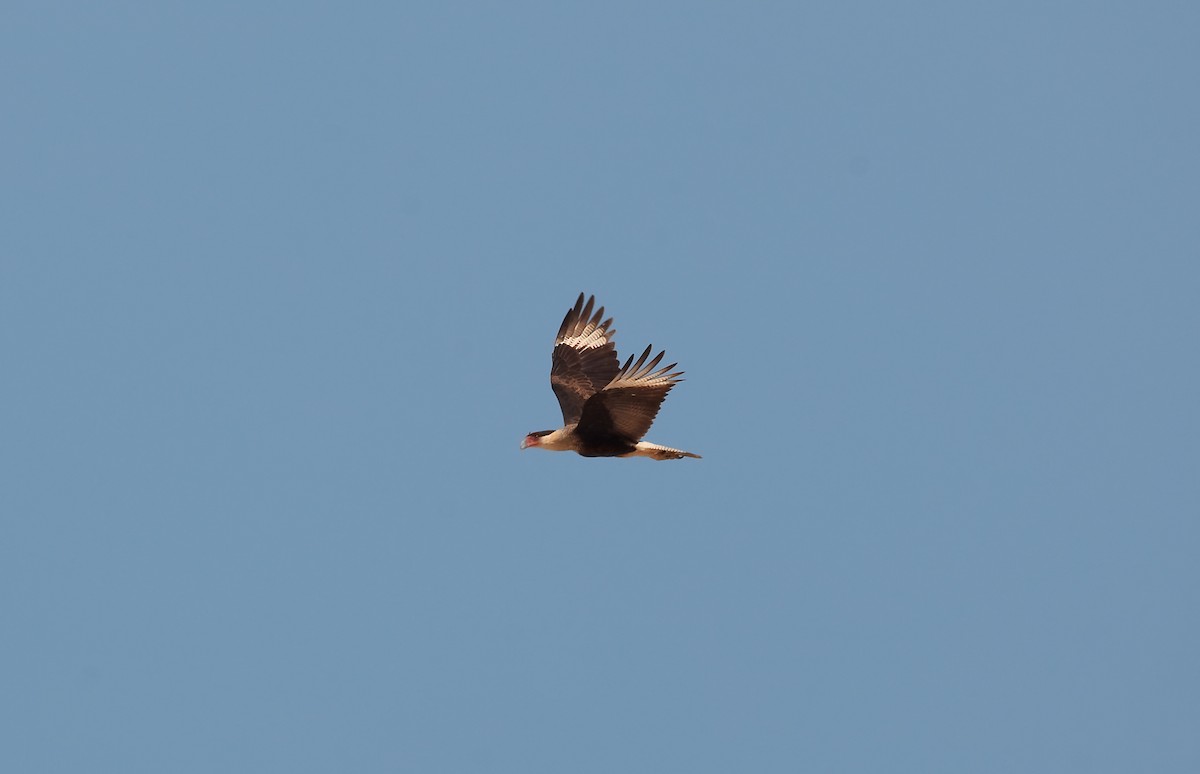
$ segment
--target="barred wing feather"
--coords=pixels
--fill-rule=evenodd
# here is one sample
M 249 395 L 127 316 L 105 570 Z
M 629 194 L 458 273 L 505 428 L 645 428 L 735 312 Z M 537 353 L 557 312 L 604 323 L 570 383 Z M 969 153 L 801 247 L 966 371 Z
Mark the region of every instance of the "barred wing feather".
M 611 329 L 612 319 L 603 319 L 604 307 L 593 312 L 595 298 L 591 295 L 584 304 L 584 294 L 580 293 L 576 305 L 565 315 L 556 338 L 552 357 L 551 386 L 558 399 L 565 424 L 569 425 L 579 421 L 586 401 L 610 383 L 618 374 L 619 368 L 615 347 L 612 341 L 615 330 Z

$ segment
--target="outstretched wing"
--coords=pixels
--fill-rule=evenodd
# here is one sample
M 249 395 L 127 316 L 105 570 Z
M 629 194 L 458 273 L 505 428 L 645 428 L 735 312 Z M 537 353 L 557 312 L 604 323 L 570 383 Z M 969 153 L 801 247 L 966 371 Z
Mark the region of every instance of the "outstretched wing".
M 565 316 L 558 332 L 552 356 L 551 386 L 558 399 L 566 426 L 579 421 L 584 404 L 593 395 L 610 383 L 619 371 L 615 347 L 611 340 L 616 331 L 611 329 L 612 318 L 602 321 L 604 310 L 602 306 L 593 314 L 594 296 L 589 297 L 584 305 L 584 296 L 581 292 L 576 304 Z
M 634 443 L 640 440 L 650 428 L 668 392 L 678 383 L 683 372 L 671 372 L 676 363 L 655 370 L 666 353 L 661 351 L 650 363 L 646 362 L 652 350 L 651 344 L 634 364 L 632 355 L 612 381 L 585 403 L 577 429 L 579 435 L 586 438 L 609 439 L 614 437 Z

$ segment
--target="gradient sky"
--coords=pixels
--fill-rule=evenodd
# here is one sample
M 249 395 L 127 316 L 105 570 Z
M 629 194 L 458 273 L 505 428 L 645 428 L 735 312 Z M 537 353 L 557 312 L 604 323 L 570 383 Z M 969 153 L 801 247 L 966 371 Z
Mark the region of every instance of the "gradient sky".
M 8 1 L 0 15 L 0 770 L 8 772 L 920 772 L 1200 772 L 1200 99 L 1200 6 L 1190 2 L 966 3 L 57 3 Z M 559 425 L 547 374 L 553 334 L 581 289 L 609 307 L 622 356 L 653 342 L 687 371 L 648 437 L 705 455 L 702 461 L 595 460 L 517 448 L 524 433 Z

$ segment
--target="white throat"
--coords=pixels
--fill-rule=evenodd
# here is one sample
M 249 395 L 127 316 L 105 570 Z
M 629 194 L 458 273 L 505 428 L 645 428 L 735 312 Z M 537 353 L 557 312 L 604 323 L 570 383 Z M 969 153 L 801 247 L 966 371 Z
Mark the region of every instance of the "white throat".
M 563 427 L 539 438 L 539 447 L 554 451 L 573 451 L 578 449 L 578 440 L 573 431 L 573 427 Z

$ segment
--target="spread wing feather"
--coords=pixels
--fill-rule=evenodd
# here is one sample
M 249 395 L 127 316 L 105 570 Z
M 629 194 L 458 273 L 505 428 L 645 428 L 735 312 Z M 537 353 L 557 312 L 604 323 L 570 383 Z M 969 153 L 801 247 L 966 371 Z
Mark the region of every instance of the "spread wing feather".
M 660 368 L 656 368 L 666 354 L 664 350 L 650 361 L 646 362 L 653 348 L 651 344 L 635 362 L 632 355 L 611 381 L 584 403 L 577 431 L 580 435 L 601 438 L 615 436 L 633 443 L 641 439 L 650 428 L 666 396 L 673 386 L 679 382 L 683 372 L 672 372 L 677 363 Z
M 569 425 L 579 421 L 585 402 L 611 382 L 620 370 L 612 338 L 616 331 L 610 328 L 613 319 L 603 320 L 604 307 L 593 312 L 595 300 L 593 295 L 584 304 L 584 294 L 580 293 L 576 304 L 565 316 L 556 337 L 552 358 L 551 386 L 559 401 L 565 425 Z

